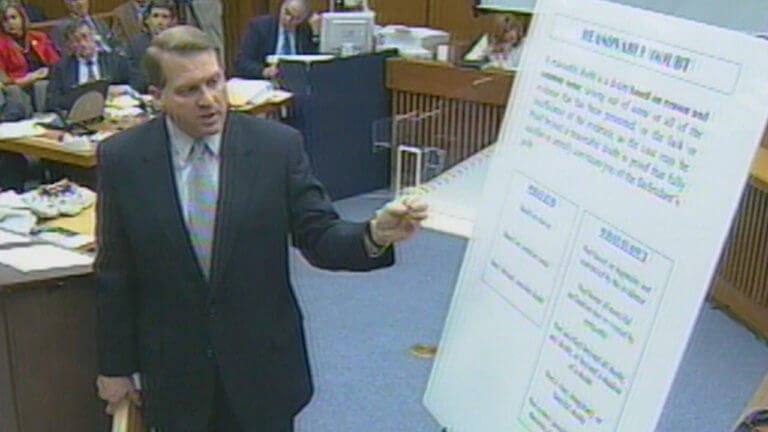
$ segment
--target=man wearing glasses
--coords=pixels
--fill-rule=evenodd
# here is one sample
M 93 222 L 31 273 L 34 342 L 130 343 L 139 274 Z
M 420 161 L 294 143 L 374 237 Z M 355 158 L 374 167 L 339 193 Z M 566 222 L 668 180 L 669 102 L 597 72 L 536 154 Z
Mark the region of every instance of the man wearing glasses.
M 281 6 L 279 15 L 261 15 L 250 20 L 248 28 L 242 39 L 236 61 L 237 76 L 255 79 L 270 79 L 276 77 L 279 73 L 277 65 L 265 65 L 268 56 L 273 54 L 282 55 L 317 53 L 320 18 L 318 14 L 310 14 L 310 10 L 306 0 L 284 0 Z

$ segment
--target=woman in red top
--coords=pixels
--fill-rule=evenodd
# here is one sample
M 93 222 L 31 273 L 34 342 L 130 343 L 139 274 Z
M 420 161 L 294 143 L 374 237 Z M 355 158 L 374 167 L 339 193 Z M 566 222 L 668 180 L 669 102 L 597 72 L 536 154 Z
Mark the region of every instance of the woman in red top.
M 48 67 L 59 60 L 59 54 L 50 38 L 44 33 L 36 31 L 27 31 L 28 19 L 22 6 L 16 2 L 4 3 L 0 7 L 0 23 L 3 31 L 0 37 L 0 66 L 7 77 L 6 84 L 18 84 L 22 87 L 29 87 L 37 81 L 46 78 L 48 74 Z

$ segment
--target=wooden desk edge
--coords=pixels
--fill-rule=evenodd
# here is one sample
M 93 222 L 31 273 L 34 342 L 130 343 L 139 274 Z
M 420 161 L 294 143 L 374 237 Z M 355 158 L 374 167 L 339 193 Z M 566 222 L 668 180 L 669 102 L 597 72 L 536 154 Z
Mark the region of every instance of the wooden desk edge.
M 768 194 L 768 148 L 763 147 L 759 147 L 755 155 L 751 168 L 751 176 L 750 181 L 752 185 L 764 192 Z
M 386 65 L 385 84 L 387 89 L 399 91 L 430 95 L 484 104 L 502 106 L 506 105 L 515 74 L 511 72 L 491 72 L 459 67 L 451 64 L 439 62 L 422 60 L 408 60 L 397 58 L 387 59 Z

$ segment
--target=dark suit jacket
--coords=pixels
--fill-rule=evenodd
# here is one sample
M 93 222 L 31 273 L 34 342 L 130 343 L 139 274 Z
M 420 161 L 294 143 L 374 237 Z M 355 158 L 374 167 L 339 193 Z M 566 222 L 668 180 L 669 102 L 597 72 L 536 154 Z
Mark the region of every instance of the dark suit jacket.
M 262 72 L 267 56 L 274 54 L 277 41 L 279 25 L 277 15 L 262 15 L 251 19 L 246 32 L 242 37 L 236 60 L 236 75 L 247 78 L 258 79 L 263 79 Z M 305 21 L 296 30 L 297 54 L 307 54 L 316 53 L 318 49 L 317 43 L 313 39 L 311 27 Z
M 91 19 L 95 25 L 95 29 L 105 43 L 111 48 L 113 52 L 124 53 L 125 49 L 125 42 L 118 36 L 110 30 L 105 22 L 99 18 L 91 17 Z M 61 19 L 59 23 L 49 31 L 49 35 L 54 42 L 59 52 L 63 54 L 68 52 L 65 31 L 69 23 L 79 19 L 71 15 Z
M 130 76 L 130 83 L 132 87 L 141 93 L 146 93 L 148 89 L 148 77 L 144 71 L 142 65 L 142 61 L 145 53 L 151 41 L 151 35 L 146 32 L 142 32 L 130 37 L 127 51 L 131 69 Z
M 46 99 L 46 103 L 49 110 L 58 110 L 66 108 L 65 104 L 66 96 L 69 90 L 79 85 L 78 64 L 76 57 L 72 56 L 66 56 L 54 65 L 50 73 Z M 102 80 L 106 80 L 111 84 L 124 84 L 128 82 L 129 66 L 127 59 L 123 56 L 112 53 L 99 53 L 98 60 Z
M 394 257 L 391 252 L 372 259 L 365 252 L 362 240 L 365 224 L 340 221 L 322 186 L 311 173 L 300 133 L 278 123 L 230 112 L 222 137 L 220 184 L 210 282 L 204 278 L 191 245 L 178 200 L 164 116 L 111 137 L 98 147 L 99 184 L 98 255 L 95 266 L 98 289 L 100 371 L 107 376 L 123 376 L 141 370 L 147 420 L 164 431 L 205 432 L 214 391 L 214 367 L 218 370 L 233 410 L 245 432 L 272 432 L 284 423 L 308 402 L 312 391 L 300 313 L 288 276 L 288 235 L 309 261 L 321 268 L 363 271 L 392 264 Z

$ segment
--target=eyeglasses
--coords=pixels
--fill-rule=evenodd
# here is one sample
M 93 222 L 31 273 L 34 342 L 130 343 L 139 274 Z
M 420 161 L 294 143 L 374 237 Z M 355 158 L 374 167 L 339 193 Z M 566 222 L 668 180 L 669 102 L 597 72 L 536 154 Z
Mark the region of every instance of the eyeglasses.
M 761 410 L 756 410 L 746 416 L 736 428 L 733 432 L 752 432 L 756 431 L 756 428 L 763 426 L 768 425 L 768 409 L 759 409 Z

